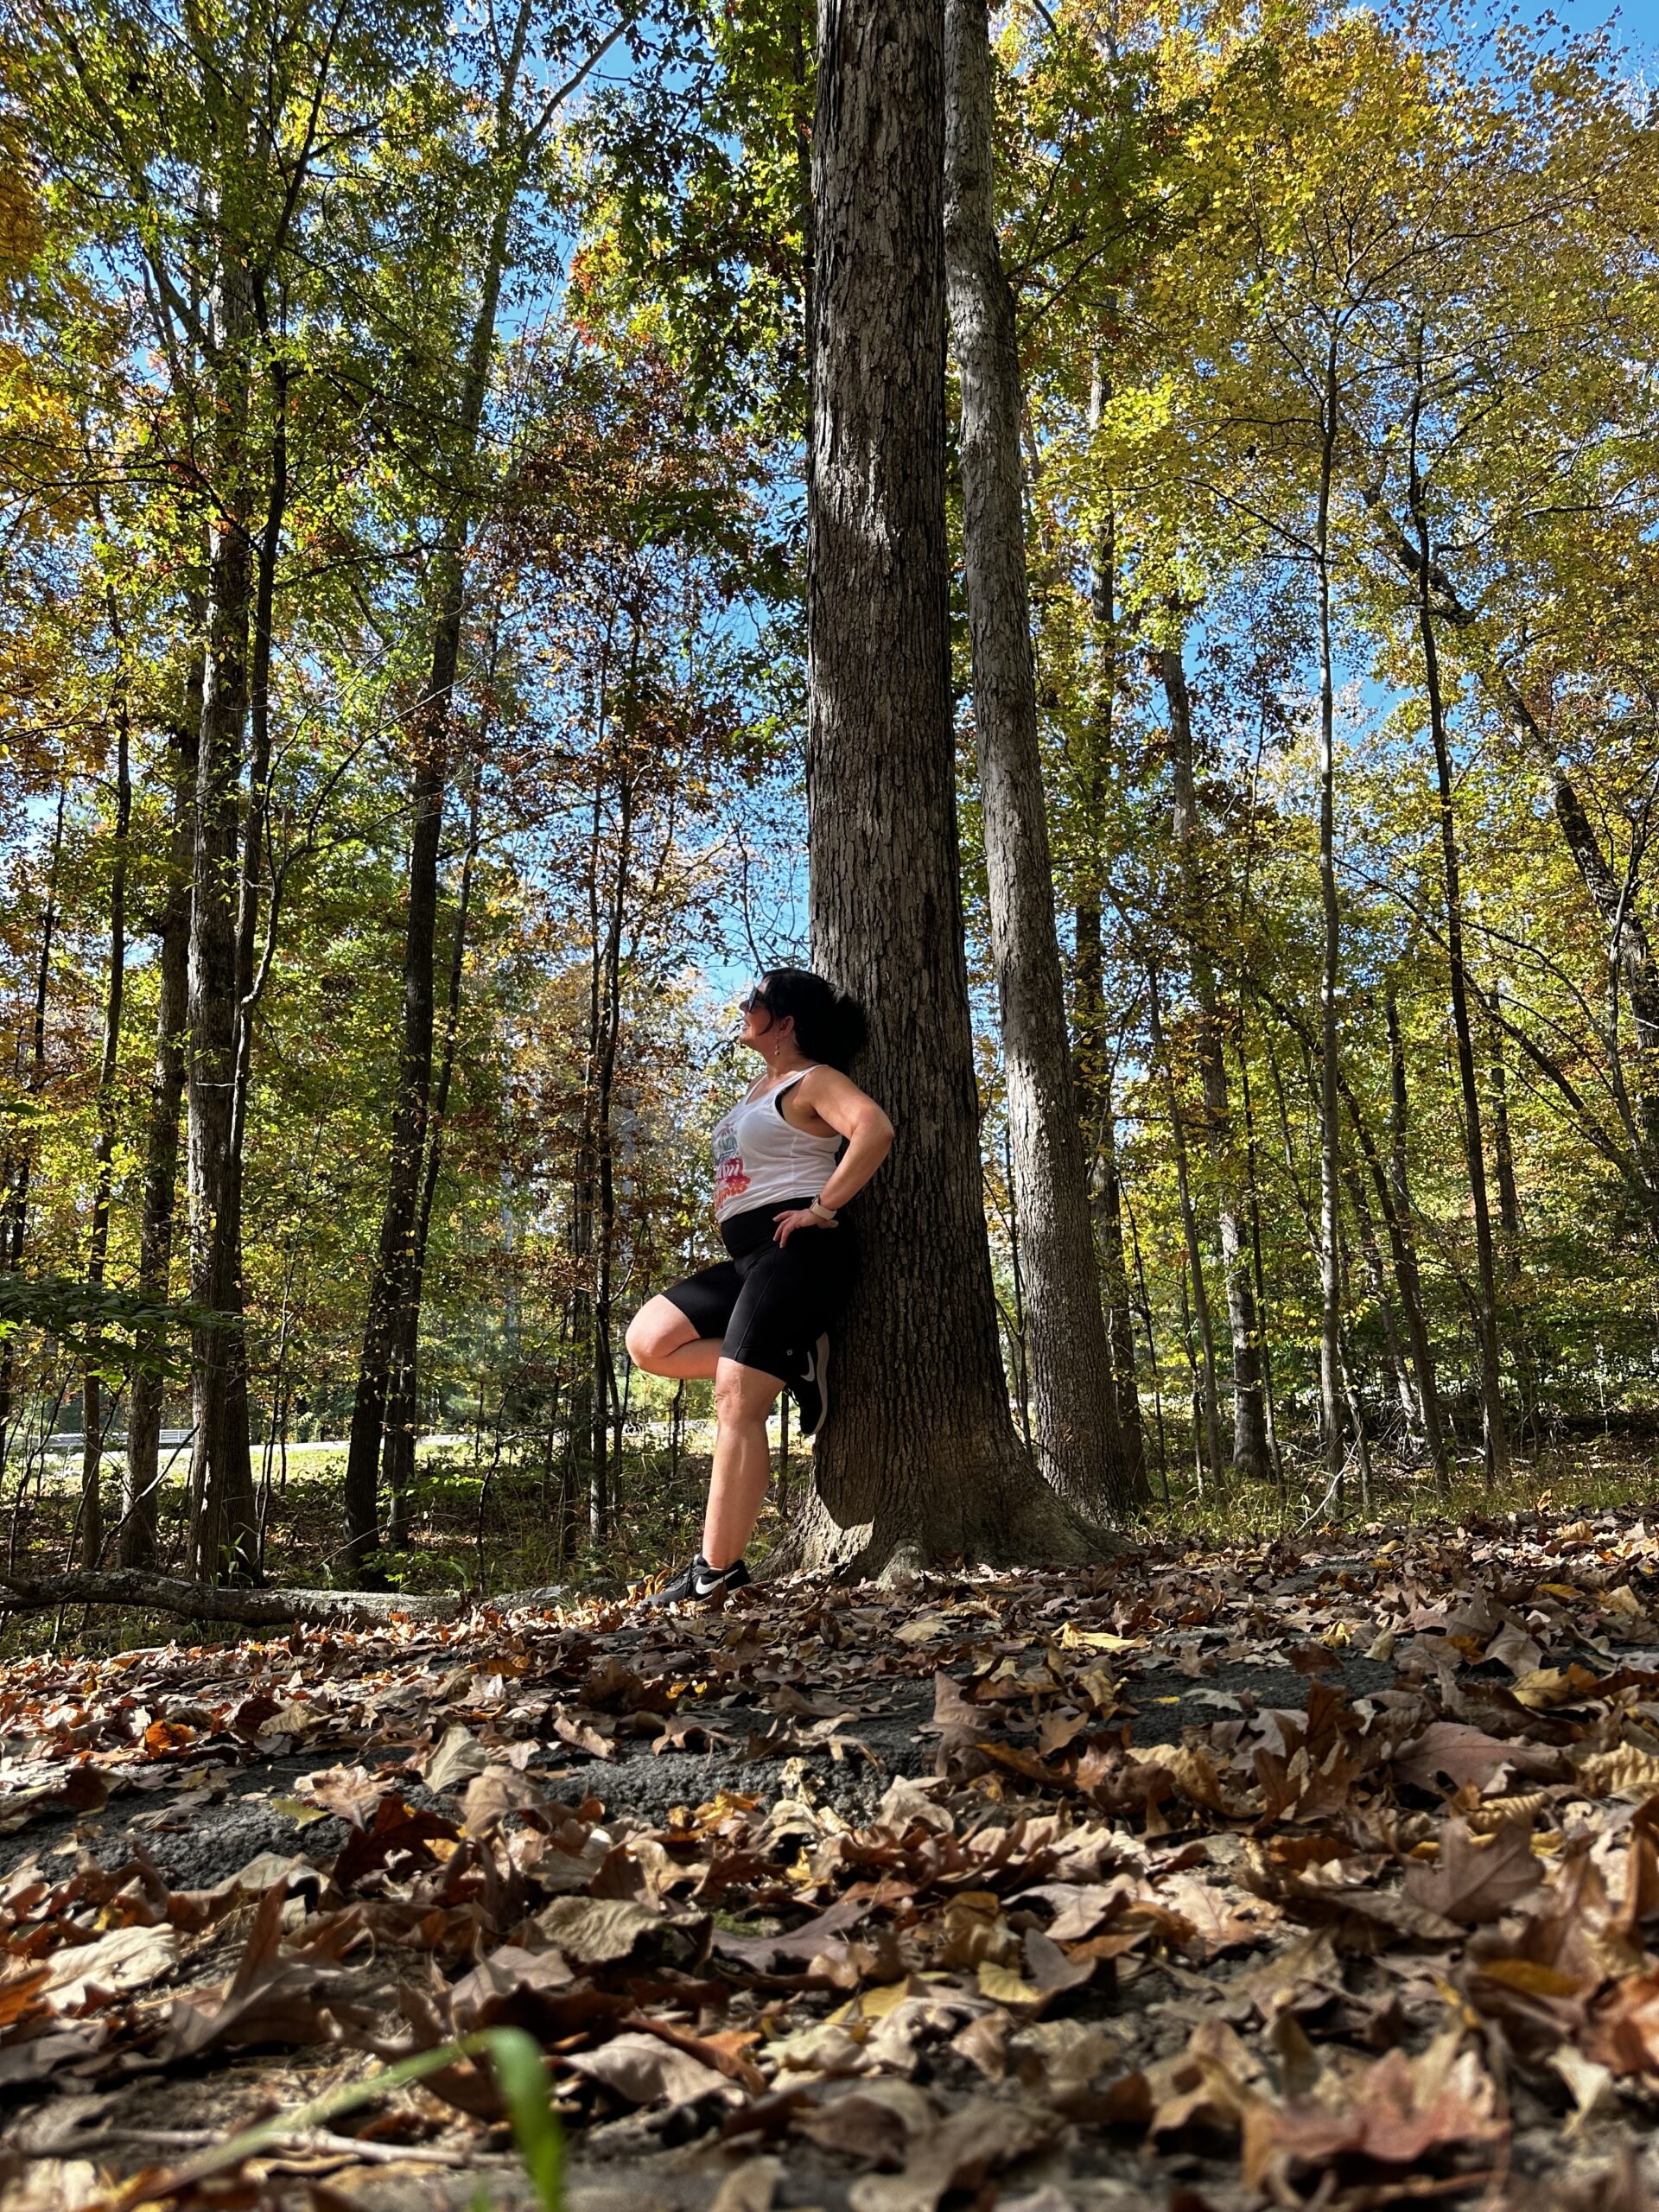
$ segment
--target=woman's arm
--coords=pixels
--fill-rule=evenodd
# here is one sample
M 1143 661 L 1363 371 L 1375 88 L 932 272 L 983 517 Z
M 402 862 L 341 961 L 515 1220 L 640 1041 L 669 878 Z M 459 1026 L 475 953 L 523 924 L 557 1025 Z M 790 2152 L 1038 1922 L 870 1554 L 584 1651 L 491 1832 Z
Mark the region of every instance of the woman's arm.
M 848 1140 L 848 1148 L 817 1196 L 825 1207 L 833 1211 L 848 1203 L 870 1179 L 887 1156 L 895 1137 L 893 1125 L 882 1109 L 840 1071 L 820 1065 L 795 1085 L 795 1094 L 827 1127 Z

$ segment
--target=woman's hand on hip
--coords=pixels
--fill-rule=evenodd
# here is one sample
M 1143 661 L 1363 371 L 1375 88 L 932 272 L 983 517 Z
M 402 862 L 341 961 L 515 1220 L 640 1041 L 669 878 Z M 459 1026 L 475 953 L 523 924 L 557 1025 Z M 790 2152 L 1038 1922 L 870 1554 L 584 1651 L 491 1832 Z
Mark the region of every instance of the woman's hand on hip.
M 776 1217 L 777 1226 L 774 1230 L 774 1241 L 780 1246 L 785 1246 L 791 1232 L 803 1229 L 821 1230 L 836 1226 L 835 1223 L 826 1223 L 809 1209 L 785 1211 Z

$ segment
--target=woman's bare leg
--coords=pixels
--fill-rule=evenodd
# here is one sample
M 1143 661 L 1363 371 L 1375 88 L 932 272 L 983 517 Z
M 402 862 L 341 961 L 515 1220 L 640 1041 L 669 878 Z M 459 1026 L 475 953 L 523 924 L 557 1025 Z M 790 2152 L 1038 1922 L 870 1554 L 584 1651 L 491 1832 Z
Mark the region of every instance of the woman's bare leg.
M 770 1478 L 770 1455 L 766 1428 L 767 1415 L 784 1384 L 778 1377 L 721 1357 L 718 1363 L 715 1394 L 718 1425 L 702 1548 L 703 1560 L 713 1568 L 728 1567 L 742 1554 L 759 1516 Z
M 714 1379 L 721 1354 L 719 1339 L 697 1338 L 694 1323 L 670 1300 L 659 1294 L 647 1300 L 629 1325 L 626 1342 L 632 1363 L 648 1372 L 680 1379 Z

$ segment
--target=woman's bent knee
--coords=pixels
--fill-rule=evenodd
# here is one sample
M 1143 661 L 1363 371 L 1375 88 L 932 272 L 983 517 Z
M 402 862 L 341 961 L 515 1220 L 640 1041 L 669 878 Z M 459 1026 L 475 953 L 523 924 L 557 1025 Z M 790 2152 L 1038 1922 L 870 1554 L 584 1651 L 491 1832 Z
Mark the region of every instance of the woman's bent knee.
M 715 1381 L 714 1396 L 717 1419 L 729 1426 L 746 1424 L 764 1426 L 772 1405 L 784 1386 L 779 1378 L 722 1359 Z
M 629 1324 L 624 1340 L 632 1363 L 648 1372 L 656 1371 L 656 1363 L 695 1337 L 695 1325 L 672 1303 L 658 1295 L 642 1306 Z

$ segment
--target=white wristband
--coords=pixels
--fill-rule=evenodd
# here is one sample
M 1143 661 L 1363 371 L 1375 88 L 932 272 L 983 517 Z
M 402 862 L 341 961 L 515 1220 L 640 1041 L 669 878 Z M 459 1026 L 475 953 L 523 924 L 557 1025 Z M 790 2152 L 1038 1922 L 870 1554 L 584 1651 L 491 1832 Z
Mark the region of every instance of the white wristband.
M 836 1222 L 837 1217 L 836 1211 L 823 1206 L 819 1199 L 814 1198 L 808 1210 L 820 1221 L 832 1225 Z

